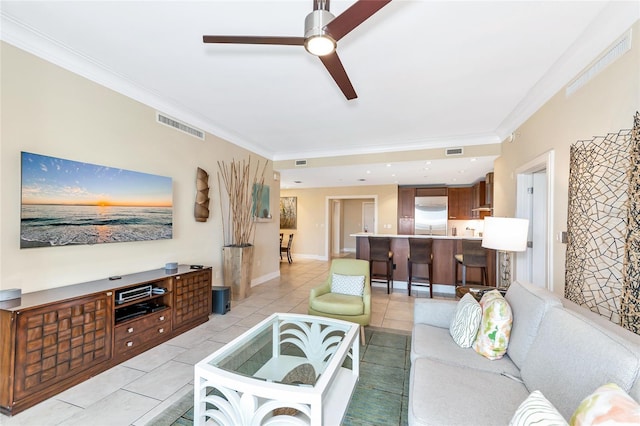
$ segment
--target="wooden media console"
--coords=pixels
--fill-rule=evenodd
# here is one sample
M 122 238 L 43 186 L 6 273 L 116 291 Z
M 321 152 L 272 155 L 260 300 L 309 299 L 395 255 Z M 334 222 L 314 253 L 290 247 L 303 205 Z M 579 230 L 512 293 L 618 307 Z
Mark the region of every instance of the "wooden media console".
M 189 266 L 180 265 L 177 270 L 168 271 L 160 269 L 127 275 L 114 279 L 105 279 L 23 294 L 21 298 L 0 302 L 0 412 L 13 415 L 180 334 L 207 321 L 211 312 L 211 291 L 212 283 L 211 268 L 192 270 Z

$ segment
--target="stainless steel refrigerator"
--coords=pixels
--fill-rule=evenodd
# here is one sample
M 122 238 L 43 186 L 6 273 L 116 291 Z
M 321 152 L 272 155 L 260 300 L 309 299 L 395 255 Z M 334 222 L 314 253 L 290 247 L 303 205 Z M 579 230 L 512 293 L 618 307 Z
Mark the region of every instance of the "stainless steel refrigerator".
M 448 202 L 447 196 L 429 196 L 427 197 L 415 197 L 415 235 L 432 235 L 447 236 Z

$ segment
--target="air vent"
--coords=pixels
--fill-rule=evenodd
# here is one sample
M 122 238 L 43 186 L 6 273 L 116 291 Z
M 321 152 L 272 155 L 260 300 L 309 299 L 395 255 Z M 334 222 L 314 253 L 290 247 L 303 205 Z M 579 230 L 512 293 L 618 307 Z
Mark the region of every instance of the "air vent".
M 307 160 L 295 160 L 295 166 L 298 167 L 303 166 L 307 166 Z
M 461 147 L 459 148 L 447 148 L 445 151 L 445 155 L 448 156 L 463 155 L 463 148 Z
M 167 116 L 159 112 L 156 112 L 157 122 L 164 125 L 174 128 L 182 132 L 199 139 L 204 140 L 205 136 L 204 131 L 200 130 L 180 121 Z
M 612 47 L 598 58 L 591 66 L 583 72 L 566 87 L 565 94 L 567 98 L 582 87 L 589 81 L 594 78 L 597 74 L 623 55 L 625 53 L 631 49 L 631 29 L 624 36 L 614 43 Z

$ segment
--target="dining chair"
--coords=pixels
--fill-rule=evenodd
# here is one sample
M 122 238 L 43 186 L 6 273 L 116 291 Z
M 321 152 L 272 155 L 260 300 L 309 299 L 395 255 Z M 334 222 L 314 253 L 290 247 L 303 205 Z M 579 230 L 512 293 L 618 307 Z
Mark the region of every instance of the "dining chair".
M 294 235 L 293 233 L 289 235 L 288 242 L 286 246 L 282 246 L 282 239 L 281 237 L 280 250 L 280 257 L 282 260 L 282 253 L 286 253 L 287 257 L 288 263 L 292 264 L 291 248 Z

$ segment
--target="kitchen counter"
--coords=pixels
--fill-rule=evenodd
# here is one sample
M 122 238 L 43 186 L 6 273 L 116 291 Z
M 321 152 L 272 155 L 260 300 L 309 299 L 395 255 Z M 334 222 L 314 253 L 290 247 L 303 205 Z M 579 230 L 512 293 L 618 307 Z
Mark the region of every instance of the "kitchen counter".
M 407 235 L 379 234 L 365 233 L 364 232 L 350 235 L 356 238 L 356 258 L 369 260 L 369 236 L 391 238 L 391 249 L 394 254 L 394 266 L 393 277 L 394 281 L 408 282 L 408 273 L 407 260 L 409 252 L 408 238 L 430 238 L 434 239 L 433 248 L 433 283 L 439 285 L 456 286 L 455 279 L 455 268 L 458 268 L 458 278 L 462 278 L 462 267 L 454 260 L 454 255 L 462 252 L 462 240 L 481 240 L 482 237 L 451 236 Z M 496 250 L 487 249 L 487 273 L 490 286 L 496 286 Z M 481 279 L 481 272 L 479 268 L 467 268 L 467 284 L 479 284 Z M 427 276 L 426 265 L 414 265 L 414 276 Z M 375 273 L 384 273 L 377 268 L 382 266 L 377 263 L 373 265 Z
M 460 240 L 464 239 L 473 240 L 482 240 L 483 237 L 458 235 L 454 236 L 432 235 L 409 235 L 387 234 L 378 234 L 361 232 L 361 233 L 350 234 L 351 237 L 366 237 L 370 236 L 379 237 L 404 238 L 424 238 L 443 239 Z

